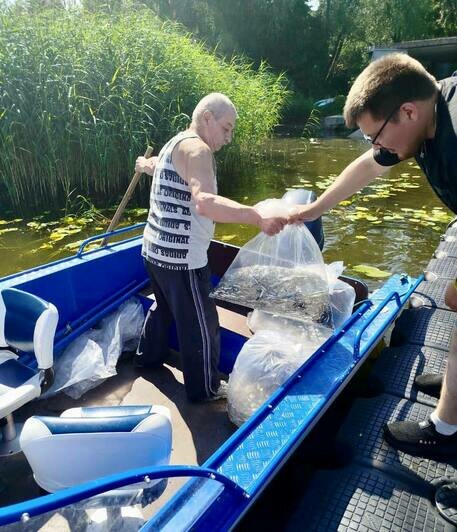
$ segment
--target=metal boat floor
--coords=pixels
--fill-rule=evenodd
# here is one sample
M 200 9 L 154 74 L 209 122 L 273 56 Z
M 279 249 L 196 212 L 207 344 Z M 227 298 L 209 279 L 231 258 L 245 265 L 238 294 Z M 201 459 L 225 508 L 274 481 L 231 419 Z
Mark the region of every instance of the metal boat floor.
M 380 380 L 383 386 L 383 390 L 390 394 L 415 401 L 432 406 L 436 405 L 437 401 L 435 398 L 418 391 L 413 385 L 417 375 L 428 373 L 443 374 L 446 366 L 447 352 L 442 350 L 435 349 L 414 345 L 406 344 L 399 347 L 385 348 L 380 354 L 378 359 L 373 367 L 372 374 Z
M 455 312 L 438 309 L 426 308 L 405 310 L 396 321 L 395 327 L 392 333 L 390 345 L 394 347 L 408 343 L 441 349 L 448 352 L 451 335 L 455 325 L 457 324 L 457 313 Z
M 426 307 L 443 309 L 446 310 L 450 310 L 448 306 L 445 304 L 444 295 L 449 280 L 442 279 L 438 279 L 434 281 L 423 281 L 418 287 L 412 295 L 410 299 L 411 306 L 414 308 Z
M 117 374 L 85 394 L 78 400 L 74 400 L 62 393 L 45 400 L 36 400 L 26 405 L 15 413 L 15 421 L 22 421 L 33 415 L 45 415 L 58 416 L 63 410 L 78 406 L 99 406 L 153 404 L 166 406 L 170 409 L 173 427 L 173 445 L 170 464 L 202 465 L 236 429 L 227 417 L 225 400 L 199 404 L 189 403 L 185 395 L 182 372 L 179 367 L 179 354 L 172 351 L 170 357 L 162 368 L 154 370 L 134 368 L 131 358 L 120 361 L 117 367 Z M 31 470 L 23 454 L 21 453 L 13 457 L 0 460 L 0 506 L 37 496 L 41 493 L 33 478 Z M 161 505 L 184 483 L 185 479 L 169 479 L 166 490 L 157 503 Z
M 400 480 L 389 476 L 379 470 L 369 469 L 354 464 L 346 469 L 321 471 L 314 476 L 305 495 L 300 501 L 288 524 L 284 529 L 288 532 L 303 531 L 324 532 L 335 531 L 374 532 L 403 531 L 407 532 L 440 531 L 456 531 L 454 526 L 441 517 L 433 503 L 434 487 L 419 487 L 415 490 Z
M 433 409 L 432 407 L 402 399 L 386 394 L 370 399 L 359 399 L 355 402 L 340 431 L 337 439 L 349 447 L 352 459 L 361 464 L 375 467 L 413 484 L 426 482 L 427 483 L 442 477 L 457 476 L 457 457 L 446 463 L 420 457 L 416 457 L 397 450 L 387 444 L 383 438 L 383 427 L 385 423 L 404 420 L 419 421 L 426 419 Z
M 457 225 L 455 225 L 455 220 L 452 222 L 451 223 L 446 230 L 445 235 L 446 237 L 450 236 L 454 236 L 457 237 Z

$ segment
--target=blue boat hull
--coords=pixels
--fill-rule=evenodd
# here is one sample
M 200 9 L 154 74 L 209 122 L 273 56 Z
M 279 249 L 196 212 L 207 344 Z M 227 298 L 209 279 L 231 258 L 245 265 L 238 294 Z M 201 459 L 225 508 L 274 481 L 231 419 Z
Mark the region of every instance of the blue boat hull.
M 193 477 L 145 526 L 144 530 L 223 530 L 232 528 L 280 469 L 352 378 L 399 312 L 421 279 L 394 275 L 366 301 L 362 303 L 348 321 L 238 430 L 199 468 L 186 467 L 154 468 L 127 472 L 23 503 L 0 509 L 0 525 L 18 521 L 25 514 L 33 517 L 104 492 L 149 478 L 164 478 L 176 476 Z M 56 305 L 60 314 L 55 347 L 56 357 L 76 337 L 133 295 L 138 295 L 146 307 L 152 302 L 140 293 L 148 282 L 140 251 L 141 237 L 136 237 L 96 250 L 85 253 L 1 279 L 0 289 L 13 286 L 31 292 Z M 221 370 L 229 373 L 245 338 L 229 330 L 222 330 Z M 221 276 L 238 251 L 237 247 L 214 243 L 210 252 L 210 263 L 216 279 Z M 23 360 L 32 366 L 33 360 Z

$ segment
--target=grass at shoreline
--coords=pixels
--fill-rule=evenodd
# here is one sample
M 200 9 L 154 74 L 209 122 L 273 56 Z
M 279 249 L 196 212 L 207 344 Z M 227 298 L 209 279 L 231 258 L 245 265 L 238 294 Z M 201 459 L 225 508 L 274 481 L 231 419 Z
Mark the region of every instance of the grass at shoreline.
M 19 214 L 56 210 L 65 206 L 68 196 L 81 194 L 106 205 L 115 202 L 123 193 L 131 176 L 135 158 L 144 152 L 147 144 L 152 144 L 156 152 L 169 137 L 189 123 L 189 117 L 197 101 L 205 94 L 212 91 L 224 92 L 234 101 L 240 116 L 233 148 L 220 154 L 220 163 L 228 168 L 241 164 L 254 151 L 253 147 L 270 133 L 279 120 L 279 113 L 286 91 L 282 78 L 272 75 L 264 64 L 255 72 L 246 61 L 240 59 L 224 62 L 174 24 L 163 23 L 148 9 L 111 16 L 80 11 L 46 10 L 40 14 L 13 12 L 0 15 L 0 200 L 4 208 Z M 144 180 L 137 194 L 147 194 L 148 181 Z

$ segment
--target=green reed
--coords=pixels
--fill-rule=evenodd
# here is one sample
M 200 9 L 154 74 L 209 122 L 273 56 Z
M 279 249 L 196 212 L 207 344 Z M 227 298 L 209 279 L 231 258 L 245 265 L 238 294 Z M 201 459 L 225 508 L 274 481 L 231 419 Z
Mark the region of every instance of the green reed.
M 151 143 L 157 152 L 168 137 L 188 125 L 190 115 L 197 101 L 207 92 L 220 91 L 231 97 L 238 109 L 239 117 L 233 149 L 222 153 L 221 161 L 228 169 L 250 156 L 258 142 L 267 135 L 278 122 L 280 109 L 287 92 L 282 77 L 273 76 L 263 63 L 256 71 L 243 59 L 223 60 L 196 41 L 179 26 L 161 21 L 148 9 L 110 16 L 79 11 L 47 10 L 40 14 L 5 12 L 0 16 L 0 199 L 4 208 L 23 213 L 62 207 L 70 193 L 82 194 L 99 203 L 110 204 L 124 192 L 132 172 L 135 159 Z M 138 193 L 147 198 L 145 179 Z

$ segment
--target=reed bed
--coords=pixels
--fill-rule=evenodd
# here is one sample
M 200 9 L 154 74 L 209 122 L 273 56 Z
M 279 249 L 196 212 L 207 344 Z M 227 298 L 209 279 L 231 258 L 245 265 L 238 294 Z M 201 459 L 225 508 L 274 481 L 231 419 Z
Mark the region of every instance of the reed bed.
M 137 156 L 143 153 L 147 144 L 152 144 L 157 151 L 169 137 L 189 123 L 189 117 L 196 103 L 204 94 L 214 91 L 224 92 L 234 101 L 240 115 L 232 151 L 223 153 L 221 159 L 226 165 L 241 164 L 278 122 L 280 109 L 287 93 L 282 77 L 272 75 L 264 63 L 255 71 L 247 61 L 237 58 L 230 61 L 223 60 L 196 41 L 179 26 L 161 21 L 148 9 L 111 16 L 81 11 L 50 10 L 34 15 L 13 11 L 0 14 L 0 200 L 4 209 L 24 214 L 63 207 L 69 195 L 81 194 L 102 205 L 116 200 L 126 188 Z M 139 192 L 145 196 L 146 179 Z

